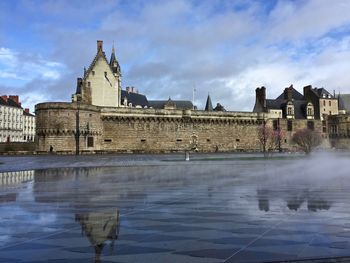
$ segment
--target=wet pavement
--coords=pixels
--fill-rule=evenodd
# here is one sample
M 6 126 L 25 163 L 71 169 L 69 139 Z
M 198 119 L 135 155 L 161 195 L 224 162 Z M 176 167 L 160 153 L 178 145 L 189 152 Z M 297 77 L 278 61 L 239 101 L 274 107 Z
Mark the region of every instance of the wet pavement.
M 348 168 L 349 154 L 330 153 L 315 155 L 309 158 L 299 158 L 284 155 L 265 160 L 258 155 L 250 154 L 194 155 L 191 162 L 185 162 L 182 155 L 149 155 L 69 156 L 0 157 L 0 215 L 0 262 L 245 262 L 272 262 L 304 260 L 323 262 L 337 258 L 341 262 L 350 256 L 350 174 Z

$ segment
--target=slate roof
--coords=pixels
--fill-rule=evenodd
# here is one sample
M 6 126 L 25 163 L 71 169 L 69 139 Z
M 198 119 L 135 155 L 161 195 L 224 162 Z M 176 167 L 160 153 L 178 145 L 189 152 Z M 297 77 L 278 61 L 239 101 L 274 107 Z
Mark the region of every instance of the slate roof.
M 171 100 L 172 103 L 175 103 L 176 107 L 176 109 L 184 109 L 182 110 L 189 109 L 193 109 L 193 105 L 191 101 L 179 100 Z M 157 109 L 164 109 L 165 104 L 166 104 L 170 101 L 168 100 L 149 100 L 149 107 L 151 107 Z
M 303 100 L 304 98 L 304 96 L 296 90 L 297 89 L 292 88 L 292 98 L 295 100 Z M 286 99 L 284 97 L 284 92 L 275 99 L 277 100 L 282 100 Z
M 340 94 L 338 95 L 339 103 L 339 109 L 344 110 L 348 113 L 350 113 L 350 94 Z
M 0 97 L 0 105 L 9 106 L 11 107 L 22 108 L 21 105 L 17 104 L 16 102 L 9 98 L 6 100 L 8 101 L 6 101 Z
M 121 71 L 119 63 L 115 56 L 115 50 L 113 45 L 111 56 L 110 61 L 110 63 L 109 64 L 112 69 L 113 72 L 116 73 L 120 74 Z
M 132 103 L 133 106 L 140 106 L 145 107 L 145 106 L 149 107 L 149 103 L 145 95 L 131 92 L 128 92 L 124 90 L 121 90 L 121 95 L 122 105 L 125 97 L 126 97 L 128 102 L 128 103 Z
M 286 100 L 280 99 L 274 99 L 276 100 L 270 99 L 266 99 L 266 105 L 267 109 L 282 109 L 281 106 L 284 102 Z
M 326 89 L 322 88 L 316 88 L 311 90 L 315 91 L 313 92 L 315 93 L 321 98 L 322 98 L 324 94 L 327 98 L 329 96 L 333 97 Z
M 294 109 L 294 118 L 297 119 L 305 119 L 306 117 L 306 108 L 307 102 L 304 100 L 295 100 L 293 101 Z M 281 99 L 271 100 L 273 99 L 267 99 L 266 101 L 266 105 L 267 109 L 269 109 L 282 110 L 283 116 L 284 118 L 286 115 L 285 108 L 286 106 L 287 100 Z
M 35 117 L 36 116 L 32 114 L 25 111 L 23 111 L 23 115 Z
M 206 103 L 205 110 L 206 111 L 213 111 L 213 108 L 211 99 L 209 93 L 208 95 Z

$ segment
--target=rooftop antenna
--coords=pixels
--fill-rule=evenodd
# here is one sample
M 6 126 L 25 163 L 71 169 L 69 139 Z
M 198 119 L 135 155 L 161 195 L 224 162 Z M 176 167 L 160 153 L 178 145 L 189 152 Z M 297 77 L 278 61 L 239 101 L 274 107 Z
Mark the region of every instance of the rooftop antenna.
M 196 86 L 194 82 L 193 87 L 192 101 L 193 107 L 193 111 L 195 109 L 194 100 L 195 98 Z

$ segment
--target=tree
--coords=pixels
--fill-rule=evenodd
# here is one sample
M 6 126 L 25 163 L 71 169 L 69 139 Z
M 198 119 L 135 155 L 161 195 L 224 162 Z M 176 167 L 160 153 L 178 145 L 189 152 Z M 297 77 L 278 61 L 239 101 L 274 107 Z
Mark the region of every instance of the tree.
M 264 155 L 265 155 L 276 150 L 281 150 L 281 141 L 284 136 L 284 134 L 280 129 L 274 130 L 270 127 L 265 124 L 264 124 L 258 127 L 258 138 L 263 150 Z
M 292 138 L 292 141 L 300 147 L 302 151 L 303 151 L 307 154 L 310 154 L 312 150 L 318 146 L 322 143 L 322 139 L 320 134 L 310 129 L 304 128 L 306 129 L 300 129 L 296 131 Z

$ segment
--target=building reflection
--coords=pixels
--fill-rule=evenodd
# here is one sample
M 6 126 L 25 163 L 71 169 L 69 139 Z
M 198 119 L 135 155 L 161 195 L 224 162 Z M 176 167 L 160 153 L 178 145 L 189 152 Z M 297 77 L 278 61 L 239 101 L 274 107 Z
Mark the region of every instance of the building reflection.
M 95 263 L 101 262 L 101 257 L 102 251 L 105 246 L 109 241 L 110 245 L 110 249 L 113 250 L 115 240 L 117 240 L 119 233 L 120 221 L 118 208 L 112 211 L 96 212 L 84 213 L 75 215 L 75 220 L 81 224 L 82 233 L 85 234 L 91 244 L 94 248 L 95 252 Z
M 303 190 L 298 189 L 286 191 L 275 191 L 264 189 L 257 189 L 257 193 L 258 205 L 260 211 L 264 211 L 266 212 L 270 210 L 269 204 L 271 200 L 285 200 L 287 206 L 289 210 L 297 211 L 301 208 L 302 204 L 307 203 L 307 207 L 308 211 L 315 212 L 319 210 L 329 210 L 332 204 L 331 202 L 325 199 L 327 195 L 326 191 L 319 191 L 321 190 L 314 191 L 306 189 L 301 189 Z
M 34 179 L 34 170 L 27 170 L 29 171 L 24 171 L 8 172 L 4 172 L 0 173 L 0 186 L 9 186 L 23 183 L 31 181 Z
M 259 210 L 267 212 L 268 210 L 269 212 L 269 205 L 268 190 L 263 189 L 259 189 L 257 190 L 258 200 Z

